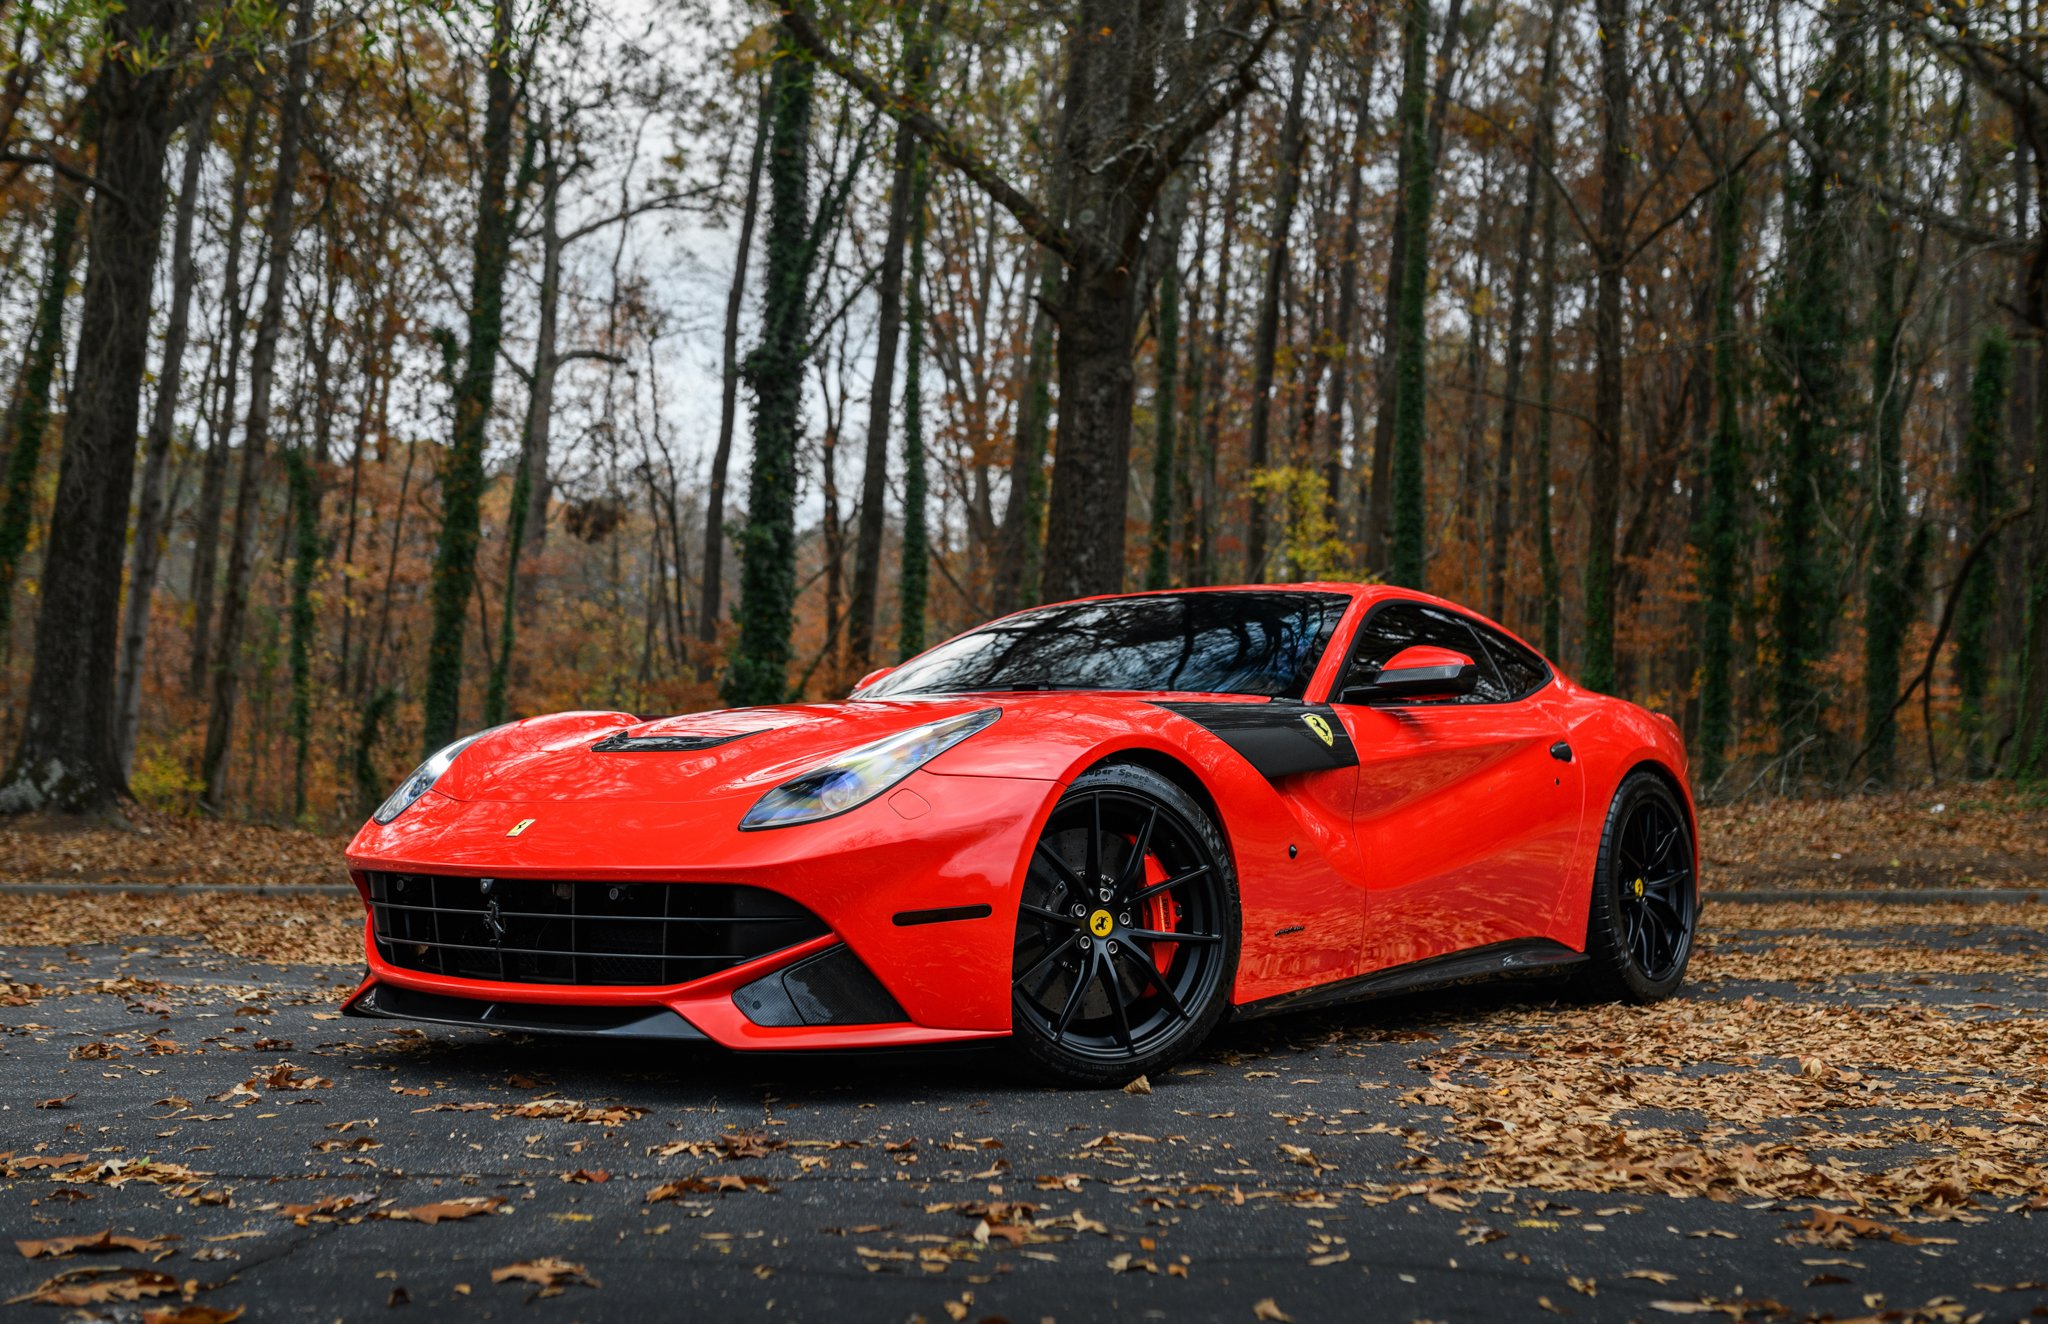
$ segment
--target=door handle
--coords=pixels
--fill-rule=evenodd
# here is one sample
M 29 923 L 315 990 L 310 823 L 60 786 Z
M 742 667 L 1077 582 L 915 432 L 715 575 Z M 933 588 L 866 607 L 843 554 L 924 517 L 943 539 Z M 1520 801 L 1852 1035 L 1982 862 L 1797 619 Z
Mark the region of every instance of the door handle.
M 1553 758 L 1561 762 L 1570 763 L 1574 756 L 1571 746 L 1566 741 L 1558 741 L 1551 746 L 1549 752 Z

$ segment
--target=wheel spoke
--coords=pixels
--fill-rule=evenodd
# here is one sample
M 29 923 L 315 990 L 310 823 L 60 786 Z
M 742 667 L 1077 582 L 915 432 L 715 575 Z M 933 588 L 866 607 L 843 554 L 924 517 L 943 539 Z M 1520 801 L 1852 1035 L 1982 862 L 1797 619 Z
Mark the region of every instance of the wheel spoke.
M 1078 930 L 1081 926 L 1081 921 L 1069 915 L 1027 902 L 1020 905 L 1020 913 L 1030 915 L 1044 922 L 1065 928 Z
M 1126 895 L 1143 880 L 1144 865 L 1153 831 L 1159 816 L 1158 807 L 1151 806 L 1144 824 L 1137 834 L 1129 855 L 1125 861 L 1116 883 L 1116 890 L 1119 895 Z
M 1091 952 L 1084 969 L 1078 973 L 1063 1009 L 1054 1027 L 1054 1043 L 1060 1043 L 1084 999 L 1086 990 L 1094 980 L 1096 958 Z
M 1201 865 L 1179 876 L 1161 881 L 1134 894 L 1127 901 L 1132 905 L 1137 905 L 1205 875 L 1209 872 L 1209 866 Z
M 1171 1011 L 1177 1018 L 1184 1021 L 1189 1019 L 1189 1014 L 1172 991 L 1165 979 L 1153 964 L 1134 951 L 1120 949 L 1118 955 L 1124 956 L 1143 972 Z
M 1083 888 L 1091 901 L 1102 876 L 1101 841 L 1102 833 L 1100 795 L 1092 795 L 1089 800 L 1089 817 L 1083 873 Z
M 1664 864 L 1667 860 L 1672 849 L 1682 834 L 1682 826 L 1674 824 L 1656 847 L 1647 863 L 1651 867 Z
M 1177 944 L 1206 945 L 1221 944 L 1222 936 L 1213 934 L 1185 933 L 1143 929 L 1131 929 L 1126 931 L 1131 938 L 1156 942 Z
M 1117 1040 L 1126 1051 L 1133 1049 L 1133 1041 L 1124 1000 L 1121 979 L 1112 960 L 1104 959 L 1098 963 L 1099 976 L 1104 983 L 1112 1014 Z
M 1056 874 L 1060 883 L 1071 891 L 1085 890 L 1079 877 L 1072 868 L 1045 840 L 1041 839 L 1034 850 L 1037 856 L 1049 864 Z
M 1673 936 L 1683 931 L 1684 923 L 1678 908 L 1666 899 L 1653 894 L 1646 901 L 1647 906 L 1658 921 L 1659 926 Z
M 1079 933 L 1073 933 L 1055 945 L 1028 970 L 1013 982 L 1013 988 L 1019 988 L 1041 971 L 1053 965 L 1078 943 Z M 1031 991 L 1031 996 L 1034 1001 L 1043 995 L 1046 986 L 1050 981 L 1050 972 L 1047 978 Z

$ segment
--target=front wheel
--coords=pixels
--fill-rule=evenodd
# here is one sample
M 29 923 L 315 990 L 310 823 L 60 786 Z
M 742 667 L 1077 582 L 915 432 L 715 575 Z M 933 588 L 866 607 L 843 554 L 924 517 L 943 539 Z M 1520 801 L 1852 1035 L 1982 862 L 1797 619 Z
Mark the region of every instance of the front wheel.
M 1607 816 L 1590 900 L 1586 951 L 1589 959 L 1577 982 L 1584 992 L 1599 997 L 1649 1003 L 1669 996 L 1680 986 L 1689 960 L 1699 908 L 1690 820 L 1678 796 L 1662 777 L 1640 769 L 1622 781 Z
M 1223 1015 L 1236 970 L 1240 914 L 1235 877 L 1224 838 L 1200 807 L 1172 781 L 1142 766 L 1111 765 L 1082 774 L 1057 803 L 1034 850 L 1020 905 L 1012 971 L 1014 1044 L 1026 1065 L 1065 1084 L 1115 1086 L 1173 1062 L 1200 1044 Z

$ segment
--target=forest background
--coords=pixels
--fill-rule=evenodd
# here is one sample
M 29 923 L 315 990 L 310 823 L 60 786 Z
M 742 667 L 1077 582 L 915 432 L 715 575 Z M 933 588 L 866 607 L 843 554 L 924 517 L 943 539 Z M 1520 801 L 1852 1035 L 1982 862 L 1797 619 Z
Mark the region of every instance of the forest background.
M 1089 592 L 1238 582 L 1378 578 L 1461 599 L 1525 635 L 1581 681 L 1676 715 L 1707 798 L 2048 772 L 2048 34 L 2031 0 L 1350 0 L 800 0 L 779 8 L 695 0 L 0 0 L 0 809 L 184 809 L 332 829 L 357 819 L 423 751 L 507 718 L 576 706 L 651 713 L 844 694 L 863 674 L 999 612 Z

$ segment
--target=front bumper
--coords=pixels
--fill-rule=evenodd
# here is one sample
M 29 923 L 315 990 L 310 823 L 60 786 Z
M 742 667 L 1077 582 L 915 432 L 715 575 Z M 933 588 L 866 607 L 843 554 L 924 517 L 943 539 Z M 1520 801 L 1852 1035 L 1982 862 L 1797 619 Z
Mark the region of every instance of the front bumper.
M 889 793 L 838 818 L 769 831 L 738 833 L 732 803 L 552 802 L 461 802 L 431 793 L 389 825 L 367 824 L 347 851 L 354 878 L 368 901 L 366 874 L 376 871 L 674 885 L 742 883 L 788 896 L 822 919 L 828 933 L 688 982 L 658 987 L 523 983 L 442 976 L 393 965 L 380 955 L 366 914 L 368 977 L 346 1005 L 351 1014 L 619 1038 L 705 1039 L 733 1049 L 790 1049 L 942 1043 L 1007 1035 L 1011 1027 L 1009 974 L 1019 890 L 1031 847 L 1060 787 L 1042 780 L 945 775 L 921 770 Z M 784 1004 L 805 1000 L 795 967 L 814 968 L 842 945 L 901 1011 L 897 1020 L 855 1023 L 805 1023 Z

